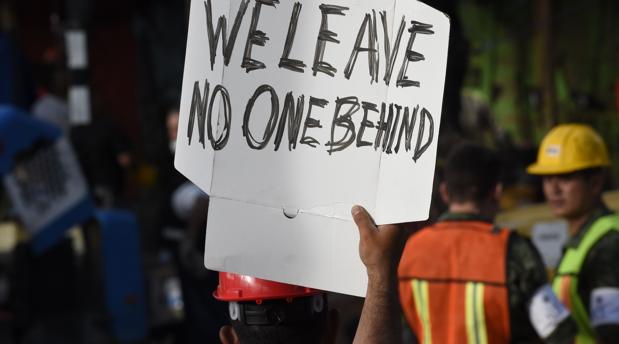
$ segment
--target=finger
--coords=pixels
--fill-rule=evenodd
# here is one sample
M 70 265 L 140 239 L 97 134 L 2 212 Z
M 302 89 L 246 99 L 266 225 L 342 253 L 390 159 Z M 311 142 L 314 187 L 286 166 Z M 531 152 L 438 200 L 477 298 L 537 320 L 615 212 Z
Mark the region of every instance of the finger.
M 367 211 L 362 206 L 354 205 L 351 211 L 354 221 L 358 228 L 361 234 L 364 235 L 368 234 L 376 228 L 373 220 Z

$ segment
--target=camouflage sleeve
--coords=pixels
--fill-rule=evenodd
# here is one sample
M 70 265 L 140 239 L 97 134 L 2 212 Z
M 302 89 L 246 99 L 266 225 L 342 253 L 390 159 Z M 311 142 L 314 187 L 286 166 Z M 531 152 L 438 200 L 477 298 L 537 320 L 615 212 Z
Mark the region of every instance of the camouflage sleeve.
M 547 275 L 543 261 L 537 250 L 529 240 L 515 233 L 509 239 L 507 267 L 508 282 L 512 336 L 512 342 L 519 343 L 540 341 L 540 335 L 531 321 L 529 307 L 535 295 L 543 290 L 549 290 Z M 553 323 L 547 324 L 551 327 L 544 334 L 544 341 L 548 343 L 561 343 L 572 338 L 577 333 L 577 326 L 571 317 L 562 316 Z
M 591 321 L 599 338 L 606 343 L 614 342 L 619 336 L 619 270 L 616 266 L 619 262 L 619 231 L 611 231 L 602 237 L 592 248 L 586 258 L 582 268 L 582 272 L 579 282 L 579 294 L 589 313 Z

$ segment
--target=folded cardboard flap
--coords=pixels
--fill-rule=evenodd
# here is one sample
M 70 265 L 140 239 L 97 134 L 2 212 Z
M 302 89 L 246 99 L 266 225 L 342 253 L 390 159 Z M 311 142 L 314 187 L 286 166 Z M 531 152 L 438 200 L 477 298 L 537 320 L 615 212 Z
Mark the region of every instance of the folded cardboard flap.
M 206 234 L 205 259 L 206 267 L 213 270 L 233 272 L 266 279 L 364 297 L 367 278 L 364 267 L 358 255 L 358 230 L 353 222 L 310 214 L 301 212 L 292 220 L 282 215 L 281 209 L 265 207 L 229 200 L 215 198 L 211 200 Z

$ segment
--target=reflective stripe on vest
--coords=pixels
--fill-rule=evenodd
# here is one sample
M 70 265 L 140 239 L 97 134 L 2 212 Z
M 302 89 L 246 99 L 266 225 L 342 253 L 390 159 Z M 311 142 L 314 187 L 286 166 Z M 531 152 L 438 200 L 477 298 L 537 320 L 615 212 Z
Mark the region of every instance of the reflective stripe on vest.
M 470 282 L 466 284 L 465 302 L 466 304 L 466 322 L 468 343 L 488 344 L 485 316 L 484 301 L 484 284 L 480 283 Z
M 421 334 L 422 338 L 421 342 L 427 344 L 432 344 L 432 339 L 430 317 L 429 305 L 428 288 L 428 282 L 414 279 L 411 282 L 412 290 L 416 308 L 417 313 L 421 320 L 422 327 Z
M 601 217 L 595 221 L 587 231 L 577 247 L 571 247 L 567 249 L 560 263 L 557 275 L 553 281 L 553 290 L 564 304 L 571 312 L 578 325 L 579 332 L 575 342 L 581 344 L 595 343 L 595 335 L 590 323 L 588 312 L 585 308 L 584 304 L 578 293 L 578 278 L 583 264 L 591 248 L 606 234 L 611 230 L 615 230 L 619 231 L 619 215 L 614 214 Z
M 506 266 L 507 242 L 510 234 L 509 230 L 495 230 L 490 223 L 471 221 L 444 221 L 417 233 L 408 241 L 399 267 L 400 289 L 400 298 L 406 318 L 420 343 L 444 343 L 449 344 L 470 343 L 481 344 L 510 342 L 508 291 L 506 285 Z

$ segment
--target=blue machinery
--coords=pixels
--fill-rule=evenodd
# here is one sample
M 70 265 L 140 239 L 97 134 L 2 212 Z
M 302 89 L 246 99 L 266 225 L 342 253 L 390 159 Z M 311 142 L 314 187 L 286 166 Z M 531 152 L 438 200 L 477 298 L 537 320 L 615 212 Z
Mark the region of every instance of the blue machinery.
M 122 342 L 136 341 L 146 337 L 148 327 L 146 306 L 147 302 L 144 287 L 144 277 L 140 249 L 138 225 L 135 216 L 130 212 L 115 210 L 95 210 L 94 206 L 68 141 L 57 128 L 33 118 L 28 114 L 13 107 L 0 106 L 0 176 L 16 214 L 31 236 L 31 244 L 35 254 L 43 253 L 64 238 L 68 229 L 95 220 L 98 231 L 98 247 L 87 247 L 86 254 L 97 255 L 93 260 L 100 262 L 98 280 L 102 280 L 105 312 L 111 321 L 111 332 L 116 339 Z M 85 230 L 90 230 L 94 226 L 84 226 Z

